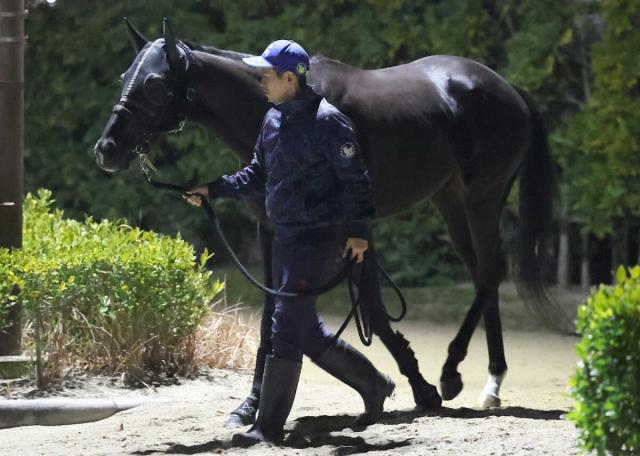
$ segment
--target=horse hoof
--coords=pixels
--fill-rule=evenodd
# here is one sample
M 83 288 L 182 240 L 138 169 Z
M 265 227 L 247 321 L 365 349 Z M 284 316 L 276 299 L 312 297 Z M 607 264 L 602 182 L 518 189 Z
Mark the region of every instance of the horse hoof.
M 413 390 L 413 394 L 416 405 L 418 407 L 429 410 L 432 410 L 440 408 L 442 404 L 442 399 L 438 392 L 436 387 L 424 381 L 424 384 L 412 388 Z
M 495 408 L 501 406 L 501 399 L 498 397 L 484 392 L 480 394 L 479 401 L 479 406 L 482 408 Z
M 458 372 L 455 376 L 448 378 L 440 378 L 440 387 L 443 400 L 452 400 L 460 393 L 463 388 L 463 383 L 461 379 L 461 376 Z

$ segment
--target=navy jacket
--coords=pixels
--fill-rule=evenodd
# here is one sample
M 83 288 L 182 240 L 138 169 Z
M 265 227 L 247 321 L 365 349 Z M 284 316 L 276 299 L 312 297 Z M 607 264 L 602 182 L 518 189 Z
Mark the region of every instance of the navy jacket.
M 346 224 L 347 236 L 365 238 L 368 234 L 370 221 L 374 214 L 369 179 L 350 120 L 335 107 L 307 87 L 301 96 L 272 108 L 266 113 L 250 164 L 234 174 L 223 176 L 207 186 L 211 197 L 237 197 L 254 193 L 264 194 L 267 216 L 276 233 L 294 233 L 322 226 Z

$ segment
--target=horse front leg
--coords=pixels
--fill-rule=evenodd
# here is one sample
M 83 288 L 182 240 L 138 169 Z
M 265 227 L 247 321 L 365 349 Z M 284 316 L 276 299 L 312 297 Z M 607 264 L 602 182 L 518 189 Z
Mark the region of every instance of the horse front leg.
M 265 365 L 266 356 L 272 353 L 271 334 L 272 317 L 275 309 L 275 299 L 272 295 L 265 293 L 263 309 L 260 328 L 260 342 L 257 352 L 252 385 L 250 393 L 244 401 L 234 410 L 231 413 L 225 427 L 232 428 L 243 427 L 254 423 L 259 406 L 261 388 Z M 258 225 L 259 236 L 263 261 L 263 271 L 264 283 L 267 288 L 273 288 L 272 271 L 272 245 L 273 237 L 270 231 L 265 228 L 263 224 Z
M 414 352 L 409 346 L 410 342 L 399 331 L 395 331 L 391 328 L 381 296 L 377 265 L 372 243 L 370 243 L 370 248 L 365 257 L 359 284 L 360 299 L 371 304 L 371 322 L 373 333 L 377 335 L 392 355 L 398 365 L 400 371 L 408 380 L 412 389 L 414 400 L 417 406 L 427 409 L 436 409 L 441 406 L 442 400 L 435 386 L 428 383 L 420 373 L 418 363 Z
M 463 388 L 463 383 L 460 374 L 457 369 L 459 364 L 465 359 L 470 341 L 474 331 L 484 311 L 487 300 L 490 299 L 491 292 L 486 290 L 479 290 L 476 295 L 471 307 L 466 316 L 461 327 L 456 336 L 449 345 L 448 350 L 448 356 L 443 366 L 440 381 L 440 389 L 444 400 L 452 400 L 460 393 Z M 497 300 L 497 288 L 495 292 Z

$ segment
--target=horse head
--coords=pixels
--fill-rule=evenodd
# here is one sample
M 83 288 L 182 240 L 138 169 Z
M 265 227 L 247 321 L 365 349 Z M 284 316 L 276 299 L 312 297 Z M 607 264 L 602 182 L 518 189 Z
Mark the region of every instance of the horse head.
M 150 142 L 155 136 L 179 129 L 184 121 L 187 102 L 192 96 L 192 89 L 187 88 L 186 79 L 189 66 L 189 50 L 185 45 L 176 42 L 167 18 L 163 19 L 162 37 L 153 41 L 147 41 L 125 17 L 126 26 L 136 54 L 131 66 L 121 76 L 121 91 L 120 100 L 115 106 L 102 134 L 94 148 L 97 163 L 104 170 L 110 172 L 126 169 L 137 153 L 143 153 L 148 150 Z

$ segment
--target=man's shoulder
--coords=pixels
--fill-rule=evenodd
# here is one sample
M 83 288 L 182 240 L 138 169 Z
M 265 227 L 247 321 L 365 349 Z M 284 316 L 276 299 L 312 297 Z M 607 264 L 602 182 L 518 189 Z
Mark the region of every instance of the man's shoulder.
M 329 129 L 338 128 L 348 128 L 353 130 L 353 124 L 351 120 L 335 106 L 323 98 L 319 104 L 316 118 L 319 123 Z
M 317 116 L 318 120 L 331 120 L 335 118 L 339 118 L 346 117 L 338 108 L 329 102 L 326 98 L 322 98 L 318 106 Z
M 281 116 L 281 112 L 274 106 L 271 107 L 271 108 L 267 110 L 264 117 L 264 121 L 270 120 L 271 119 L 278 118 Z
M 262 125 L 262 131 L 266 128 L 273 128 L 278 126 L 280 122 L 281 118 L 281 112 L 273 106 L 266 112 L 263 118 Z

